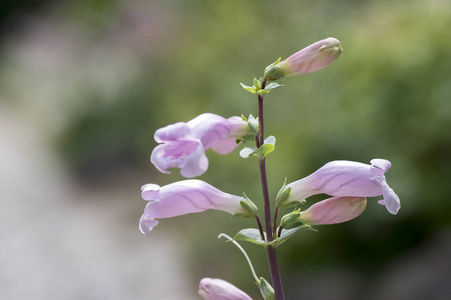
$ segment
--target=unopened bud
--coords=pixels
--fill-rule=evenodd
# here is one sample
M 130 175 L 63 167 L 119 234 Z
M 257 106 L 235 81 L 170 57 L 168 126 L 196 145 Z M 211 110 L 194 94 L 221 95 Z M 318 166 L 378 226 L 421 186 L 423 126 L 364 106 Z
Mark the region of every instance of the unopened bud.
M 321 225 L 342 223 L 355 218 L 361 214 L 366 209 L 367 199 L 364 197 L 333 197 L 314 204 L 305 211 L 301 212 L 298 221 L 310 225 Z
M 205 300 L 221 300 L 225 299 L 244 300 L 252 300 L 248 295 L 233 285 L 221 279 L 211 278 L 203 278 L 200 282 L 198 294 Z
M 270 81 L 283 77 L 306 74 L 320 70 L 328 66 L 338 59 L 338 58 L 343 51 L 339 40 L 335 38 L 329 37 L 329 38 L 321 40 L 304 48 L 290 56 L 286 60 L 272 64 L 265 69 L 265 78 Z

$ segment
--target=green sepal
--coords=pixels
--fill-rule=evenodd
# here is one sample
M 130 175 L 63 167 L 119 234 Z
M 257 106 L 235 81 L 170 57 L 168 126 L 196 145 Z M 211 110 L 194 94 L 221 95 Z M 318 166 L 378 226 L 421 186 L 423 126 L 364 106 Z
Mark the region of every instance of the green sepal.
M 285 188 L 287 183 L 287 178 L 285 178 L 283 184 L 276 197 L 276 202 L 279 207 L 290 207 L 299 204 L 299 202 L 294 202 L 286 203 L 291 193 L 291 187 L 289 188 Z
M 299 227 L 303 225 L 304 225 L 304 223 L 300 221 L 293 221 L 293 222 L 286 224 L 283 228 L 287 230 Z
M 281 218 L 281 226 L 286 229 L 288 229 L 290 228 L 286 226 L 288 226 L 297 220 L 301 214 L 300 211 L 300 209 L 299 209 L 285 215 Z M 293 228 L 302 225 L 302 223 L 296 226 L 291 226 L 291 228 Z
M 240 230 L 234 237 L 234 240 L 239 241 L 245 241 L 253 243 L 258 245 L 265 246 L 268 244 L 267 242 L 262 240 L 260 234 L 259 230 L 254 228 L 248 228 Z M 265 237 L 266 239 L 266 234 Z
M 268 70 L 272 67 L 277 64 L 281 61 L 281 57 L 279 57 L 276 61 L 269 65 L 265 68 L 265 72 L 266 74 Z
M 275 296 L 273 287 L 262 277 L 260 277 L 260 282 L 257 282 L 257 286 L 258 286 L 262 295 L 265 300 L 275 300 Z
M 244 192 L 243 195 L 244 200 L 241 200 L 240 203 L 241 207 L 245 209 L 248 213 L 248 214 L 242 216 L 246 218 L 252 218 L 256 217 L 258 212 L 258 208 L 248 197 Z
M 298 227 L 286 230 L 287 229 L 282 229 L 281 236 L 271 242 L 270 244 L 276 247 L 277 247 L 290 238 L 294 235 L 299 232 L 308 231 L 317 231 L 314 229 L 309 225 L 307 225 L 305 224 Z
M 258 133 L 259 125 L 258 118 L 256 118 L 251 114 L 250 113 L 248 120 L 246 120 L 248 123 L 249 130 L 253 133 L 257 134 Z
M 282 191 L 282 188 L 281 190 L 276 197 L 276 202 L 279 207 L 285 207 L 284 204 L 287 200 L 289 197 L 291 193 L 291 187 L 287 188 Z
M 250 142 L 252 142 L 252 145 L 253 145 L 255 144 L 255 140 L 258 133 L 258 126 L 259 128 L 258 120 L 251 115 L 250 114 L 248 119 L 243 115 L 241 115 L 241 119 L 246 122 L 248 123 L 248 127 L 250 133 L 246 136 L 243 138 L 235 140 L 237 144 L 241 142 L 245 143 Z M 244 150 L 240 155 L 244 158 L 245 158 L 249 157 L 256 149 L 254 146 L 255 149 L 251 151 L 248 149 Z M 253 148 L 253 146 L 247 147 L 249 148 Z
M 274 81 L 284 76 L 285 75 L 280 72 L 279 71 L 280 68 L 278 64 L 280 63 L 281 59 L 280 57 L 279 59 L 265 68 L 264 74 L 264 78 L 268 81 Z
M 255 142 L 255 141 L 257 134 L 255 133 L 251 133 L 247 135 L 243 140 L 244 143 L 249 142 Z
M 282 202 L 282 204 L 278 205 L 280 207 L 287 208 L 295 206 L 302 204 L 305 204 L 306 202 L 305 198 L 304 200 L 298 201 L 291 201 L 287 203 L 288 202 Z

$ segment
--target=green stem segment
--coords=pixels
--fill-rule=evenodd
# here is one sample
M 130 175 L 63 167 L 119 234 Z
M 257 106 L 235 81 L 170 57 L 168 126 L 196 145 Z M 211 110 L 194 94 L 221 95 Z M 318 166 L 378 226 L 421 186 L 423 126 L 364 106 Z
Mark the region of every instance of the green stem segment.
M 265 158 L 259 158 L 260 177 L 261 179 L 262 190 L 264 205 L 265 227 L 267 241 L 270 242 L 274 240 L 273 233 L 273 228 L 271 218 L 271 209 L 266 171 Z M 271 277 L 276 300 L 284 300 L 283 290 L 279 268 L 277 259 L 276 248 L 270 245 L 266 247 L 267 257 L 270 269 Z M 263 104 L 263 96 L 258 94 L 258 105 L 259 131 L 256 140 L 256 144 L 257 148 L 264 144 L 264 127 Z M 261 88 L 264 89 L 266 84 L 266 79 L 262 79 Z

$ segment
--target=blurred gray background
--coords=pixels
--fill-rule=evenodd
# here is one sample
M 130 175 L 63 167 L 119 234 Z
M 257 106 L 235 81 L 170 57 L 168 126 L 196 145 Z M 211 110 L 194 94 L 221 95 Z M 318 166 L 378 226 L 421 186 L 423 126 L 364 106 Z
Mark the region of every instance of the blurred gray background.
M 217 277 L 231 282 L 256 299 L 261 297 L 243 257 L 234 246 L 215 237 L 222 232 L 232 235 L 244 227 L 255 227 L 254 222 L 232 218 L 222 212 L 209 212 L 162 220 L 149 238 L 138 231 L 138 221 L 146 203 L 140 196 L 140 187 L 148 182 L 163 185 L 182 179 L 177 170 L 170 175 L 160 174 L 149 162 L 154 130 L 172 123 L 189 120 L 202 113 L 211 112 L 225 116 L 257 114 L 256 99 L 240 87 L 239 82 L 251 84 L 253 77 L 261 77 L 264 67 L 280 57 L 284 58 L 313 42 L 331 36 L 339 38 L 345 51 L 337 62 L 323 71 L 282 80 L 285 87 L 273 91 L 266 99 L 265 134 L 277 136 L 277 149 L 267 160 L 271 197 L 275 196 L 286 176 L 289 182 L 304 177 L 331 160 L 344 159 L 368 163 L 373 158 L 384 158 L 393 162 L 386 179 L 403 202 L 398 216 L 392 216 L 372 198 L 364 215 L 341 225 L 318 227 L 319 232 L 305 232 L 294 237 L 278 251 L 286 298 L 333 300 L 368 299 L 451 299 L 451 186 L 451 50 L 451 1 L 442 0 L 344 0 L 328 1 L 150 0 L 20 1 L 2 1 L 0 5 L 0 184 L 2 191 L 0 217 L 0 299 L 199 299 L 196 288 L 201 277 Z M 200 178 L 229 193 L 240 195 L 244 192 L 261 207 L 257 160 L 243 160 L 236 151 L 224 157 L 208 150 L 210 169 Z M 265 253 L 259 246 L 244 244 L 259 275 L 269 279 Z

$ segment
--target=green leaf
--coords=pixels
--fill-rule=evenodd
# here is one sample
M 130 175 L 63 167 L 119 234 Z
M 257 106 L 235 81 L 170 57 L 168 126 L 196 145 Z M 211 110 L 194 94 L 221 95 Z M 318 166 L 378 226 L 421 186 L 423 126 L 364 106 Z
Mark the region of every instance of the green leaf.
M 261 85 L 260 81 L 255 78 L 254 78 L 253 82 L 256 89 L 259 90 L 261 89 Z
M 274 151 L 275 148 L 274 145 L 270 144 L 262 144 L 264 145 L 260 146 L 256 152 L 256 153 L 259 158 L 263 158 L 264 157 L 270 153 Z
M 254 95 L 255 94 L 261 95 L 263 96 L 268 94 L 271 90 L 263 89 L 262 89 L 255 91 Z
M 263 145 L 259 147 L 257 151 L 257 155 L 259 158 L 263 158 L 264 157 L 270 153 L 274 151 L 275 147 L 276 140 L 274 136 L 271 136 L 266 139 L 265 140 Z
M 270 243 L 269 244 L 274 246 L 277 247 L 290 238 L 296 234 L 296 233 L 306 231 L 317 231 L 314 229 L 309 225 L 303 225 L 292 229 L 287 230 L 283 229 L 279 238 L 275 239 Z
M 257 148 L 255 147 L 249 147 L 245 146 L 240 152 L 240 156 L 243 158 L 247 158 L 252 155 L 253 155 L 257 152 Z
M 275 82 L 273 82 L 269 84 L 265 87 L 265 90 L 270 90 L 280 87 L 285 86 L 280 84 L 279 84 Z
M 241 83 L 240 83 L 243 88 L 248 91 L 252 93 L 253 94 L 257 94 L 257 92 L 255 88 L 256 87 L 251 87 L 243 84 Z
M 276 140 L 277 139 L 273 136 L 270 136 L 264 140 L 264 143 L 267 144 L 271 144 L 275 146 Z
M 234 240 L 239 241 L 245 241 L 253 243 L 258 245 L 265 246 L 268 244 L 267 242 L 262 240 L 260 234 L 259 230 L 254 228 L 246 228 L 248 229 L 243 229 L 238 232 L 234 237 Z

